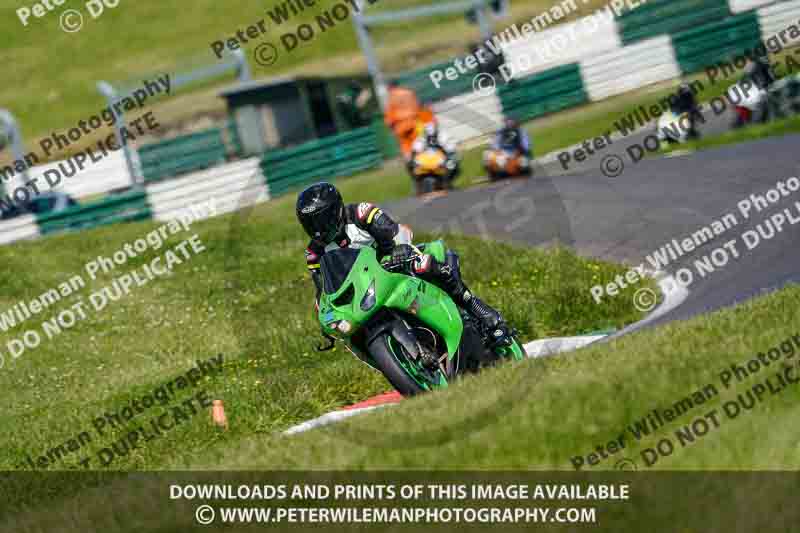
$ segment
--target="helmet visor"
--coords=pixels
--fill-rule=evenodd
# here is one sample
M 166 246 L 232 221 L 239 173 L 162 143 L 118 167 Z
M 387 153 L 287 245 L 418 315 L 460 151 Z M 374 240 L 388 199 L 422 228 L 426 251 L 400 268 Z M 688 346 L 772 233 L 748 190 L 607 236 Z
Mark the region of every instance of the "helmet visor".
M 340 212 L 342 206 L 328 206 L 316 212 L 303 214 L 301 222 L 307 234 L 313 238 L 320 240 L 326 243 L 332 242 L 339 230 Z

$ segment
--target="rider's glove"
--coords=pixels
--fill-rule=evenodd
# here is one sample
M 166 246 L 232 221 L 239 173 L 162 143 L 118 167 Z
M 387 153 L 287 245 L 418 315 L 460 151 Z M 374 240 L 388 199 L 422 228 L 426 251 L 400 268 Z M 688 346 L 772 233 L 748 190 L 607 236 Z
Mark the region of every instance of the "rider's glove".
M 394 247 L 388 260 L 386 265 L 393 266 L 397 266 L 409 261 L 415 254 L 413 248 L 407 244 L 399 244 Z

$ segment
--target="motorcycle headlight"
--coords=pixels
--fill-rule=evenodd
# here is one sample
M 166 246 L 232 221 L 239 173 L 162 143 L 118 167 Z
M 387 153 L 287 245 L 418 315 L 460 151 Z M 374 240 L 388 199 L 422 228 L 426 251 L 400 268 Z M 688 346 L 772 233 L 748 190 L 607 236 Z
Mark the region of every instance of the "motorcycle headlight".
M 341 320 L 336 326 L 338 330 L 342 333 L 346 334 L 350 332 L 352 328 L 352 326 L 349 321 L 345 320 Z
M 375 280 L 373 279 L 368 288 L 360 304 L 361 310 L 366 311 L 370 310 L 374 306 L 376 302 Z

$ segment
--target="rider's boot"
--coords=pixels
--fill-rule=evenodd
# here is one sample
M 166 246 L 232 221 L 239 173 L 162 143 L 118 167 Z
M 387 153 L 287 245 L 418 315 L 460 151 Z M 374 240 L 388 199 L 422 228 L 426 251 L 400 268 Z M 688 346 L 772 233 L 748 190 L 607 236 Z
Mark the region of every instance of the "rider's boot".
M 485 333 L 490 339 L 493 346 L 509 345 L 512 341 L 512 332 L 503 319 L 501 314 L 476 296 L 468 289 L 461 278 L 459 259 L 457 253 L 447 250 L 445 263 L 440 263 L 430 256 L 424 256 L 428 259 L 414 266 L 418 274 L 429 273 L 458 305 L 467 311 L 482 327 Z

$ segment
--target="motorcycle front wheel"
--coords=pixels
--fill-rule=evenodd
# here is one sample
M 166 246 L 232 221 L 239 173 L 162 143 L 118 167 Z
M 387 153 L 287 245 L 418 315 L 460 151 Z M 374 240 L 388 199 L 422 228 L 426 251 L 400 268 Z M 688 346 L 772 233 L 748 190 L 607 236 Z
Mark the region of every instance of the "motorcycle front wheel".
M 369 351 L 378 368 L 396 390 L 404 396 L 413 396 L 428 391 L 447 386 L 447 380 L 441 370 L 432 370 L 426 367 L 419 361 L 410 356 L 403 346 L 389 333 L 378 335 L 369 346 Z

